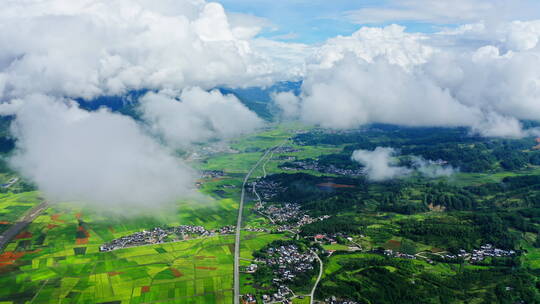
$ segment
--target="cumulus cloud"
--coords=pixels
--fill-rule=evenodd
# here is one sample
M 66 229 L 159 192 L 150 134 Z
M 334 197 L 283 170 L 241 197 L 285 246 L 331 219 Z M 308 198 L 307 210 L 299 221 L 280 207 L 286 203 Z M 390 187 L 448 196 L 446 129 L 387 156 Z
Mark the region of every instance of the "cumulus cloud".
M 262 28 L 260 20 L 245 16 L 233 15 L 229 18 L 220 4 L 196 0 L 169 1 L 127 0 L 100 1 L 90 0 L 75 1 L 65 0 L 7 1 L 0 12 L 0 44 L 8 47 L 0 49 L 0 98 L 6 99 L 37 93 L 61 97 L 78 97 L 91 98 L 101 95 L 115 95 L 138 89 L 179 89 L 191 86 L 200 86 L 207 89 L 220 85 L 239 86 L 269 84 L 279 78 L 286 78 L 290 75 L 286 69 L 279 70 L 264 53 L 253 51 L 250 40 Z
M 149 124 L 155 133 L 163 138 L 170 145 L 177 148 L 182 148 L 194 143 L 202 142 L 212 139 L 225 139 L 251 132 L 263 125 L 262 120 L 245 106 L 233 95 L 223 95 L 217 90 L 208 92 L 196 87 L 185 89 L 180 93 L 169 91 L 163 91 L 159 93 L 148 93 L 141 100 L 141 109 L 143 117 Z
M 396 166 L 397 162 L 394 158 L 396 152 L 393 148 L 377 147 L 374 151 L 362 150 L 357 150 L 353 152 L 352 159 L 365 166 L 365 172 L 370 180 L 376 181 L 380 181 L 402 177 L 410 174 L 412 170 L 405 167 Z
M 427 160 L 418 156 L 410 156 L 411 163 L 410 167 L 403 166 L 399 166 L 397 158 L 399 154 L 395 149 L 386 147 L 377 147 L 374 151 L 364 150 L 357 150 L 353 152 L 351 159 L 358 162 L 364 166 L 364 171 L 368 178 L 373 181 L 382 181 L 410 176 L 411 174 L 416 173 L 429 178 L 446 177 L 453 175 L 457 170 L 450 165 L 446 165 L 444 161 L 437 161 Z
M 463 29 L 461 33 L 443 32 L 431 35 L 406 33 L 403 27 L 393 25 L 383 28 L 364 28 L 348 37 L 340 37 L 329 40 L 312 59 L 303 83 L 299 115 L 303 121 L 331 128 L 353 128 L 364 124 L 377 122 L 413 126 L 468 126 L 474 132 L 485 136 L 518 137 L 530 134 L 532 130 L 523 130 L 519 120 L 536 120 L 540 115 L 540 52 L 538 41 L 537 20 L 526 23 L 508 23 L 491 28 L 486 26 Z M 467 43 L 472 36 L 486 37 L 479 42 L 492 44 L 478 46 L 478 40 L 472 46 Z M 527 41 L 522 46 L 518 41 Z
M 421 42 L 427 39 L 426 35 L 415 33 L 405 33 L 405 27 L 393 24 L 384 28 L 370 27 L 363 27 L 349 36 L 340 36 L 330 39 L 323 45 L 314 52 L 310 61 L 311 68 L 329 68 L 344 58 L 348 54 L 353 54 L 358 58 L 370 63 L 377 58 L 383 57 L 390 63 L 405 67 L 426 62 L 428 58 L 435 50 L 431 47 Z
M 17 115 L 11 130 L 18 140 L 15 153 L 10 160 L 11 165 L 27 178 L 37 184 L 47 198 L 53 201 L 65 201 L 86 203 L 103 208 L 121 207 L 125 210 L 156 208 L 173 202 L 180 197 L 191 194 L 195 175 L 192 170 L 142 131 L 140 127 L 130 118 L 103 109 L 95 112 L 82 111 L 73 101 L 53 99 L 40 94 L 0 105 L 0 113 L 7 115 Z

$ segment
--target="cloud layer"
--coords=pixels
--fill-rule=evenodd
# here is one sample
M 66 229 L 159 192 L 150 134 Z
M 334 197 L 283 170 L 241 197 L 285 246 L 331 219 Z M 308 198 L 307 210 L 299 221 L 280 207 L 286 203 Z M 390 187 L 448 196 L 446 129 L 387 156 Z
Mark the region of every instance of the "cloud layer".
M 162 205 L 189 194 L 196 174 L 169 151 L 212 139 L 222 139 L 249 132 L 262 125 L 261 120 L 232 96 L 223 96 L 217 91 L 205 91 L 220 85 L 239 86 L 270 84 L 277 78 L 297 77 L 298 71 L 284 70 L 268 56 L 253 50 L 251 41 L 267 21 L 252 16 L 226 13 L 220 4 L 197 0 L 164 1 L 132 0 L 48 0 L 8 1 L 0 12 L 0 43 L 5 46 L 0 52 L 0 111 L 5 115 L 16 115 L 12 134 L 18 139 L 17 151 L 10 161 L 21 174 L 36 183 L 50 201 L 79 201 L 105 206 L 141 207 Z M 167 149 L 131 118 L 101 110 L 94 112 L 84 111 L 65 98 L 93 98 L 105 95 L 120 95 L 133 90 L 160 91 L 148 94 L 141 99 L 143 116 L 152 134 L 163 138 Z
M 430 35 L 406 33 L 404 27 L 393 25 L 383 28 L 363 28 L 350 36 L 331 39 L 311 58 L 298 103 L 291 97 L 277 101 L 285 113 L 296 112 L 304 121 L 331 128 L 353 128 L 364 124 L 376 122 L 413 126 L 468 126 L 474 132 L 486 136 L 519 137 L 538 132 L 537 130 L 523 130 L 519 120 L 535 120 L 540 118 L 540 26 L 538 21 L 505 23 L 492 27 L 482 24 L 471 25 Z
M 195 175 L 193 171 L 143 132 L 139 126 L 130 118 L 104 110 L 89 112 L 79 109 L 76 104 L 67 100 L 57 100 L 41 95 L 32 95 L 23 100 L 16 100 L 9 104 L 1 104 L 0 109 L 1 114 L 13 114 L 17 117 L 11 129 L 18 139 L 16 151 L 10 162 L 16 169 L 33 182 L 37 183 L 48 199 L 55 201 L 70 201 L 91 203 L 102 208 L 110 207 L 139 208 L 145 207 L 152 208 L 174 202 L 178 197 L 189 195 L 192 190 Z
M 72 1 L 68 0 L 7 1 L 0 12 L 0 44 L 6 46 L 0 50 L 0 98 L 11 98 L 33 93 L 45 94 L 60 97 L 79 97 L 90 98 L 102 95 L 116 95 L 135 89 L 177 89 L 189 86 L 198 86 L 209 88 L 219 85 L 245 86 L 251 84 L 270 84 L 279 73 L 273 63 L 261 53 L 253 51 L 249 40 L 260 30 L 261 24 L 256 18 L 248 18 L 236 15 L 230 19 L 220 4 L 196 0 L 169 1 L 127 0 L 98 1 L 92 0 Z

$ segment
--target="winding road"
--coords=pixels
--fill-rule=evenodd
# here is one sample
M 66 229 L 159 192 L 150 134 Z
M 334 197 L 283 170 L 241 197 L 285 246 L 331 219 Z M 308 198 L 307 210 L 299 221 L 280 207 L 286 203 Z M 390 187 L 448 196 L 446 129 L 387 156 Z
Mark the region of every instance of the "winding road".
M 312 252 L 315 256 L 319 262 L 320 269 L 319 270 L 319 274 L 317 279 L 312 289 L 310 296 L 310 304 L 313 304 L 314 302 L 314 295 L 317 287 L 322 276 L 323 272 L 323 262 L 315 252 Z

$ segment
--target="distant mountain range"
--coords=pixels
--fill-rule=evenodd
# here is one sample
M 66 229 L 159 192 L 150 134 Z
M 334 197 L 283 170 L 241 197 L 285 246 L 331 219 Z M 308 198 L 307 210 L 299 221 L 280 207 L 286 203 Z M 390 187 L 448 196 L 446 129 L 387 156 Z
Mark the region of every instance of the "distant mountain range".
M 298 95 L 300 91 L 302 83 L 300 80 L 295 82 L 280 82 L 266 88 L 259 87 L 239 88 L 231 88 L 223 87 L 215 88 L 223 94 L 231 94 L 237 97 L 243 104 L 262 118 L 266 120 L 272 120 L 277 109 L 271 103 L 271 94 L 277 92 L 291 91 Z M 112 111 L 121 113 L 132 117 L 138 121 L 140 117 L 136 110 L 138 103 L 138 99 L 150 90 L 129 91 L 127 94 L 115 96 L 102 96 L 89 100 L 79 98 L 74 100 L 83 108 L 90 111 L 94 111 L 102 107 L 106 107 Z

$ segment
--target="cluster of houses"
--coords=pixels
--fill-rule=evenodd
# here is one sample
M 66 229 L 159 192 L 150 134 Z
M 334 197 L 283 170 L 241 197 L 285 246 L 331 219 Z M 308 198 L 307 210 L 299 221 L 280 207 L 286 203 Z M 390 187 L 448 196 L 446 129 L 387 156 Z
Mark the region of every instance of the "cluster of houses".
M 201 179 L 210 179 L 221 178 L 225 176 L 226 175 L 223 171 L 219 170 L 205 170 L 201 172 Z
M 251 294 L 246 294 L 241 297 L 241 303 L 244 304 L 255 304 L 257 303 L 257 299 L 256 299 L 255 295 Z
M 258 194 L 260 194 L 262 200 L 268 201 L 275 197 L 280 193 L 288 189 L 279 183 L 274 181 L 264 179 L 260 179 L 249 184 L 249 187 L 253 189 L 256 188 Z
M 330 297 L 332 298 L 325 299 L 325 303 L 332 304 L 358 304 L 358 302 L 352 300 L 342 299 L 338 299 L 334 296 Z
M 153 244 L 157 244 L 164 243 L 166 238 L 171 235 L 175 235 L 184 239 L 194 236 L 199 237 L 208 237 L 216 235 L 216 233 L 223 234 L 231 234 L 235 232 L 235 226 L 226 226 L 219 229 L 217 231 L 213 230 L 206 230 L 203 226 L 182 225 L 180 226 L 165 228 L 157 227 L 150 230 L 145 230 L 113 240 L 100 246 L 100 251 L 103 252 L 125 248 Z
M 458 254 L 437 254 L 441 257 L 446 260 L 466 260 L 473 264 L 484 260 L 489 257 L 510 257 L 515 255 L 517 253 L 513 250 L 509 250 L 499 249 L 494 247 L 491 244 L 481 245 L 480 249 L 475 249 L 469 253 L 464 250 L 460 250 Z M 385 256 L 410 259 L 415 259 L 419 257 L 426 259 L 428 263 L 433 263 L 433 261 L 422 256 L 417 256 L 403 253 L 391 250 L 385 250 L 383 253 Z
M 113 240 L 99 247 L 101 252 L 102 252 L 125 248 L 150 244 L 154 244 L 163 243 L 166 237 L 171 233 L 170 229 L 164 229 L 157 227 L 149 231 L 145 230 L 126 236 Z
M 294 171 L 303 170 L 307 170 L 314 171 L 326 174 L 342 175 L 347 176 L 360 176 L 364 173 L 362 169 L 353 169 L 339 168 L 334 165 L 321 165 L 317 160 L 311 159 L 304 159 L 290 162 L 280 165 L 280 168 L 284 170 Z
M 399 258 L 412 259 L 416 259 L 416 256 L 399 252 L 388 249 L 389 250 L 384 250 L 383 254 L 386 256 L 391 257 Z
M 345 234 L 340 232 L 340 233 L 320 234 L 314 235 L 313 237 L 313 241 L 324 244 L 337 244 L 338 240 L 336 239 L 341 238 L 345 239 L 350 242 L 353 242 L 353 238 Z
M 299 204 L 293 203 L 285 203 L 281 206 L 271 205 L 267 206 L 261 202 L 257 202 L 254 207 L 253 210 L 270 219 L 277 226 L 276 229 L 279 232 L 290 231 L 295 233 L 299 232 L 300 227 L 311 223 L 329 218 L 330 216 L 326 215 L 314 218 L 302 211 Z
M 244 272 L 249 273 L 255 273 L 257 271 L 258 267 L 258 266 L 259 265 L 251 263 L 253 264 L 248 265 L 250 266 L 245 266 L 243 270 Z
M 264 232 L 268 233 L 272 232 L 268 229 L 264 228 L 248 227 L 244 227 L 246 228 L 241 229 L 245 231 L 256 232 Z
M 223 177 L 226 176 L 226 173 L 222 171 L 218 170 L 205 170 L 201 172 L 201 174 L 200 178 L 195 184 L 196 188 L 200 188 L 202 186 L 203 182 L 203 180 L 209 180 L 218 179 Z
M 275 148 L 273 152 L 276 153 L 280 154 L 287 153 L 291 153 L 300 152 L 300 150 L 289 146 L 283 146 L 281 147 Z
M 487 244 L 482 246 L 479 250 L 473 250 L 471 255 L 470 262 L 478 262 L 483 260 L 487 257 L 508 257 L 513 256 L 517 253 L 513 250 L 506 250 L 495 248 L 491 244 Z
M 292 203 L 286 203 L 282 206 L 278 206 L 274 205 L 265 206 L 261 204 L 256 204 L 255 209 L 257 211 L 268 217 L 272 218 L 273 221 L 277 223 L 284 223 L 297 220 L 299 218 L 304 214 L 300 209 L 300 205 Z
M 315 257 L 311 252 L 300 252 L 299 248 L 295 245 L 286 245 L 281 247 L 267 249 L 265 258 L 256 259 L 256 262 L 264 263 L 272 268 L 274 272 L 275 277 L 272 282 L 280 287 L 286 287 L 281 283 L 294 280 L 297 274 L 313 270 Z
M 236 226 L 234 225 L 228 225 L 230 226 L 225 226 L 218 229 L 218 233 L 221 234 L 234 234 L 235 232 Z
M 277 303 L 281 303 L 288 304 L 292 303 L 290 299 L 290 298 L 293 294 L 293 293 L 288 287 L 284 286 L 279 286 L 277 292 L 270 295 L 263 295 L 262 298 L 264 304 Z
M 462 259 L 467 260 L 471 263 L 481 262 L 482 261 L 489 257 L 510 257 L 515 255 L 517 253 L 513 250 L 507 250 L 495 248 L 492 244 L 485 244 L 480 247 L 480 249 L 474 249 L 470 254 L 464 250 L 460 250 L 459 254 L 453 255 L 455 254 L 449 254 L 443 255 L 443 258 L 448 259 Z

